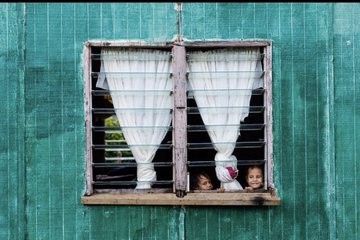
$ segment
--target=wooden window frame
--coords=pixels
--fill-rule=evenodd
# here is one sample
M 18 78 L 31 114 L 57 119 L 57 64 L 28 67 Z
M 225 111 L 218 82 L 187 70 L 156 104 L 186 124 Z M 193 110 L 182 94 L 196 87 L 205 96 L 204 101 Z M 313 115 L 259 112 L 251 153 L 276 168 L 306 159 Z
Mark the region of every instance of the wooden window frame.
M 81 203 L 87 205 L 263 205 L 268 206 L 280 204 L 280 199 L 276 194 L 275 188 L 273 183 L 272 134 L 272 86 L 271 82 L 272 64 L 272 42 L 269 40 L 238 40 L 216 41 L 177 41 L 166 43 L 150 43 L 143 41 L 99 41 L 95 40 L 85 42 L 83 52 L 84 96 L 86 151 L 86 186 L 85 191 L 81 199 Z M 92 104 L 91 99 L 91 47 L 105 47 L 170 48 L 172 49 L 173 58 L 172 62 L 173 66 L 174 94 L 173 127 L 173 136 L 180 136 L 181 141 L 175 141 L 173 148 L 174 178 L 174 192 L 168 193 L 149 190 L 144 191 L 112 192 L 94 192 L 92 182 L 93 177 L 91 168 L 92 160 L 91 131 L 92 124 L 91 115 L 91 108 Z M 244 190 L 233 192 L 219 192 L 215 191 L 203 192 L 187 192 L 187 188 L 186 183 L 187 175 L 186 163 L 187 159 L 186 142 L 186 120 L 187 116 L 186 109 L 186 48 L 197 49 L 197 48 L 240 47 L 255 47 L 264 47 L 265 58 L 264 61 L 264 97 L 266 104 L 264 121 L 265 123 L 265 131 L 264 135 L 266 144 L 265 147 L 266 162 L 264 172 L 264 178 L 266 182 L 267 190 L 262 192 L 249 192 Z

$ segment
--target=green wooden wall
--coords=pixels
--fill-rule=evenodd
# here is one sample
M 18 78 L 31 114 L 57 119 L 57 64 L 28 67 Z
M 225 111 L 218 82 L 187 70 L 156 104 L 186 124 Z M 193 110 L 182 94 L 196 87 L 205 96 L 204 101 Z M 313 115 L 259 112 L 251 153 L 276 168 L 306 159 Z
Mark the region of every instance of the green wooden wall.
M 273 40 L 273 106 L 274 128 L 274 178 L 277 191 L 282 201 L 280 206 L 265 207 L 127 206 L 84 206 L 79 202 L 85 187 L 84 130 L 82 56 L 83 43 L 88 40 L 101 39 L 138 39 L 154 42 L 171 40 L 177 32 L 177 17 L 174 3 L 0 3 L 0 75 L 2 103 L 0 107 L 1 120 L 0 155 L 0 181 L 3 191 L 0 201 L 0 239 L 54 240 L 59 239 L 119 239 L 170 240 L 281 239 L 360 239 L 360 161 L 360 107 L 359 55 L 360 41 L 360 3 L 184 3 L 182 7 L 180 32 L 186 38 L 191 40 L 260 38 Z

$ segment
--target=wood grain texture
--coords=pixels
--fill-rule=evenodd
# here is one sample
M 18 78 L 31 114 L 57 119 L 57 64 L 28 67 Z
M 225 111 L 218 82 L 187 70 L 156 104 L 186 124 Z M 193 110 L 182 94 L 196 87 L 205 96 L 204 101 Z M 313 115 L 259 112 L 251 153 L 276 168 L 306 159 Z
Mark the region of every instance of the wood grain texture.
M 214 205 L 218 206 L 227 205 L 280 205 L 280 199 L 276 196 L 269 193 L 224 193 L 188 193 L 182 198 L 177 197 L 172 193 L 158 193 L 154 194 L 144 193 L 123 194 L 119 193 L 108 193 L 94 194 L 91 196 L 86 196 L 82 197 L 81 202 L 87 205 L 97 204 L 106 205 L 108 204 L 113 205 L 209 205 Z

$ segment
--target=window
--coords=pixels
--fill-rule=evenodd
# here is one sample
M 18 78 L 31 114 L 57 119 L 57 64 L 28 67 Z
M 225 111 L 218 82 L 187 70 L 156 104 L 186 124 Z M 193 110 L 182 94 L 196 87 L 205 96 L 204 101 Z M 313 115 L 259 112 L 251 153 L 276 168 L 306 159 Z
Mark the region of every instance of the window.
M 158 44 L 150 44 L 142 42 L 86 42 L 84 50 L 85 110 L 86 140 L 86 191 L 82 199 L 83 204 L 130 204 L 173 205 L 278 205 L 280 201 L 274 190 L 272 172 L 271 63 L 271 41 L 186 41 Z M 254 165 L 261 168 L 262 176 L 262 185 L 258 188 L 250 188 L 246 179 L 247 168 Z M 212 189 L 204 189 L 191 186 L 198 172 L 208 176 L 212 184 Z

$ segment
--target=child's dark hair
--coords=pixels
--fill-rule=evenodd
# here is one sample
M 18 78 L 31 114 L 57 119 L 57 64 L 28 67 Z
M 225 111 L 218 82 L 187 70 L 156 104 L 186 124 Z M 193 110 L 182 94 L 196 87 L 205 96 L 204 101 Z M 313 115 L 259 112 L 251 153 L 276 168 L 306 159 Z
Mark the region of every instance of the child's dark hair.
M 200 176 L 203 176 L 209 179 L 211 179 L 209 175 L 206 172 L 202 171 L 195 171 L 197 172 L 192 172 L 190 175 L 190 189 L 193 190 L 197 188 L 198 187 L 199 179 Z
M 251 165 L 247 167 L 246 172 L 246 176 L 248 176 L 250 168 L 251 169 L 257 168 L 261 170 L 262 173 L 263 171 L 263 167 L 260 165 Z

